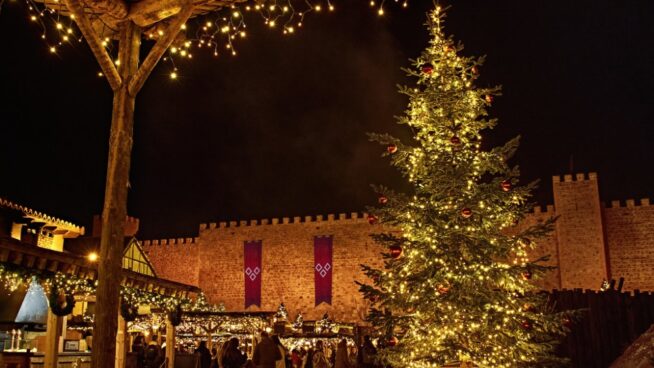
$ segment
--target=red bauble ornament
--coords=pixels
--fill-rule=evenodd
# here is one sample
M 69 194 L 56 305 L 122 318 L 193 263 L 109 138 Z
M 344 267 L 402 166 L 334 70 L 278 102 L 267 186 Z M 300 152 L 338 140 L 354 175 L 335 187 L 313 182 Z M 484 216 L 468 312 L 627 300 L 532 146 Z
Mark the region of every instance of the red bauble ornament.
M 459 145 L 461 143 L 461 139 L 457 136 L 452 136 L 450 139 L 451 144 L 457 146 L 455 145 Z
M 527 303 L 523 305 L 523 310 L 529 312 L 531 312 L 535 310 L 535 306 L 532 304 Z
M 388 198 L 384 196 L 380 196 L 378 199 L 378 203 L 384 205 L 382 204 L 386 204 L 388 202 Z
M 571 319 L 564 317 L 562 321 L 563 326 L 569 328 L 571 328 L 573 324 Z
M 396 152 L 397 152 L 398 148 L 395 144 L 390 144 L 389 146 L 388 144 L 387 151 L 392 154 Z
M 533 327 L 532 323 L 530 321 L 526 320 L 524 321 L 523 321 L 521 325 L 523 329 L 527 330 L 531 330 Z
M 446 294 L 449 290 L 450 289 L 449 285 L 443 284 L 439 284 L 437 287 L 438 292 L 441 294 Z
M 479 72 L 477 67 L 475 66 L 474 65 L 471 69 L 472 73 L 476 75 Z
M 485 97 L 485 101 L 490 104 L 493 102 L 494 98 L 492 95 L 486 95 Z
M 393 245 L 389 247 L 390 254 L 393 259 L 397 259 L 398 258 L 402 255 L 403 251 L 402 247 L 398 245 Z
M 522 274 L 521 274 L 524 280 L 530 280 L 532 278 L 532 274 L 530 270 L 525 270 L 527 271 L 522 272 Z
M 461 211 L 461 216 L 466 219 L 471 217 L 472 215 L 473 214 L 471 209 L 469 208 L 463 208 Z
M 434 67 L 430 65 L 424 65 L 422 68 L 422 72 L 429 75 L 432 74 Z
M 376 223 L 377 223 L 377 217 L 371 214 L 370 213 L 367 217 L 368 222 L 372 225 Z
M 399 342 L 399 339 L 396 337 L 394 336 L 390 338 L 387 343 L 387 346 L 391 347 L 395 347 Z
M 503 191 L 508 192 L 512 189 L 512 183 L 508 180 L 503 180 L 500 185 Z

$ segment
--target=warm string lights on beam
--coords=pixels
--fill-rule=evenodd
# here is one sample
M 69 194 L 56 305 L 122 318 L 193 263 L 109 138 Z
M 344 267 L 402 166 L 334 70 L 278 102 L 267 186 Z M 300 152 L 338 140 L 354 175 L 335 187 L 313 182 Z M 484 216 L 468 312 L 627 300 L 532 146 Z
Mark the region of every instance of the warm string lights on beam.
M 175 61 L 192 59 L 195 51 L 205 51 L 216 57 L 224 54 L 237 55 L 236 43 L 248 36 L 248 23 L 261 20 L 269 29 L 280 32 L 284 35 L 292 35 L 304 26 L 305 18 L 312 13 L 327 13 L 336 11 L 337 6 L 333 0 L 271 0 L 263 2 L 253 0 L 240 4 L 236 4 L 192 19 L 183 27 L 177 40 L 172 44 L 163 60 L 169 64 L 170 71 L 169 76 L 173 80 L 180 76 Z M 33 0 L 25 0 L 29 21 L 39 25 L 41 37 L 50 53 L 56 54 L 62 46 L 83 42 L 83 37 L 76 27 L 73 16 L 64 16 L 57 11 Z M 104 34 L 115 34 L 116 30 L 104 22 L 96 15 L 90 15 L 92 21 L 102 23 L 102 44 L 110 54 L 115 54 L 114 40 Z M 160 23 L 144 31 L 144 37 L 153 41 L 164 35 L 165 30 Z M 380 15 L 384 15 L 386 5 L 390 0 L 372 0 L 369 5 Z M 408 0 L 392 0 L 392 2 L 403 7 L 408 7 Z M 104 77 L 103 72 L 98 72 L 98 77 Z M 57 4 L 63 0 L 55 0 Z

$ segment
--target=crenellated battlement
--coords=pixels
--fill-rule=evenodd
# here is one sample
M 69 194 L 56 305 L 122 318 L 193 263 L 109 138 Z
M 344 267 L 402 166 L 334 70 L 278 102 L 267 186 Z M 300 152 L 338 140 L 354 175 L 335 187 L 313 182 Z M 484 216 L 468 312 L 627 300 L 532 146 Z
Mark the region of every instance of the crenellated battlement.
M 597 172 L 591 172 L 589 173 L 578 173 L 574 175 L 569 174 L 561 175 L 555 175 L 551 178 L 553 178 L 553 183 L 568 182 L 596 181 L 597 181 Z
M 187 238 L 177 238 L 165 239 L 145 240 L 141 241 L 143 246 L 157 246 L 162 245 L 160 246 L 171 245 L 195 245 L 199 239 L 196 237 L 189 237 Z
M 623 202 L 619 200 L 612 200 L 609 204 L 605 204 L 605 208 L 624 208 L 645 207 L 649 207 L 651 204 L 649 198 L 641 198 L 638 203 L 633 199 L 628 199 Z
M 367 222 L 367 213 L 353 212 L 347 214 L 345 213 L 321 215 L 311 216 L 301 216 L 266 219 L 259 219 L 223 222 L 202 223 L 199 227 L 200 232 L 208 230 L 221 229 L 228 229 L 245 227 L 264 226 L 308 224 L 324 223 Z
M 530 213 L 533 214 L 547 214 L 554 215 L 555 211 L 554 205 L 549 205 L 543 206 L 539 205 L 535 205 Z

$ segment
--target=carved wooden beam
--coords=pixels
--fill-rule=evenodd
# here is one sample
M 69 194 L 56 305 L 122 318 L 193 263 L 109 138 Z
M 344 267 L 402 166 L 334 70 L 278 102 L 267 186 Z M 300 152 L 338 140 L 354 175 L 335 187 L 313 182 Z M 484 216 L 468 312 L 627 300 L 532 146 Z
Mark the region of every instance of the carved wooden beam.
M 68 9 L 74 17 L 74 19 L 92 51 L 98 62 L 111 87 L 111 89 L 115 91 L 121 86 L 122 82 L 119 74 L 111 58 L 104 47 L 99 37 L 95 31 L 89 19 L 84 13 L 83 6 L 79 0 L 64 0 Z
M 129 83 L 129 92 L 131 96 L 135 96 L 140 90 L 154 68 L 167 49 L 175 39 L 182 26 L 189 18 L 193 14 L 194 5 L 189 2 L 187 2 L 181 9 L 172 21 L 164 33 L 164 35 L 158 40 L 145 59 L 132 79 Z
M 128 18 L 141 27 L 148 27 L 162 20 L 170 17 L 180 12 L 185 2 L 178 0 L 141 0 L 134 3 L 130 6 Z
M 118 20 L 124 20 L 127 16 L 129 10 L 128 6 L 124 0 L 84 0 L 84 3 L 96 13 L 108 15 Z

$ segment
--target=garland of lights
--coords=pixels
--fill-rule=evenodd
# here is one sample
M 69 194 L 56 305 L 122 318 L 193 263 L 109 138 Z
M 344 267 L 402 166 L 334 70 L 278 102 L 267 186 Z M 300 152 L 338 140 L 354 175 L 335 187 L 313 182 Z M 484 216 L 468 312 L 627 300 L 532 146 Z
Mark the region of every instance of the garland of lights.
M 281 29 L 283 35 L 291 35 L 303 26 L 305 17 L 311 13 L 320 13 L 324 10 L 332 12 L 336 9 L 331 0 L 325 0 L 326 4 L 322 4 L 314 0 L 272 0 L 264 2 L 252 0 L 241 4 L 235 4 L 195 18 L 182 26 L 181 34 L 169 48 L 163 61 L 171 63 L 171 79 L 177 78 L 177 68 L 174 60 L 193 59 L 193 48 L 200 50 L 207 50 L 216 57 L 224 50 L 234 56 L 238 55 L 234 44 L 237 40 L 247 38 L 247 17 L 259 18 L 271 29 Z M 39 26 L 42 39 L 51 53 L 56 54 L 60 46 L 83 42 L 84 38 L 71 17 L 65 16 L 41 3 L 31 0 L 25 0 L 29 20 Z M 152 40 L 156 40 L 165 33 L 158 22 L 144 31 L 144 36 Z M 384 10 L 387 0 L 372 0 L 368 3 L 381 17 L 385 14 Z M 111 55 L 116 52 L 112 39 L 101 34 L 102 44 Z M 93 21 L 102 21 L 102 31 L 115 32 L 111 25 L 104 23 L 100 16 L 94 15 Z M 391 0 L 395 3 L 401 3 L 402 7 L 408 7 L 408 0 Z M 103 77 L 103 72 L 98 72 L 98 76 Z M 0 11 L 4 2 L 0 1 Z
M 46 291 L 52 294 L 52 290 L 68 295 L 81 295 L 88 296 L 96 292 L 97 282 L 72 275 L 56 272 L 33 270 L 15 267 L 9 264 L 0 264 L 0 283 L 11 293 L 22 287 L 27 287 L 33 278 L 40 280 Z M 128 304 L 136 306 L 144 304 L 151 305 L 167 311 L 175 311 L 178 305 L 182 305 L 190 310 L 199 311 L 203 310 L 208 311 L 221 310 L 221 307 L 209 305 L 203 294 L 199 295 L 196 301 L 186 298 L 177 298 L 147 291 L 132 287 L 125 286 L 121 287 L 121 296 Z

